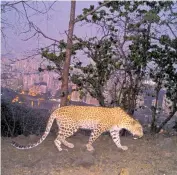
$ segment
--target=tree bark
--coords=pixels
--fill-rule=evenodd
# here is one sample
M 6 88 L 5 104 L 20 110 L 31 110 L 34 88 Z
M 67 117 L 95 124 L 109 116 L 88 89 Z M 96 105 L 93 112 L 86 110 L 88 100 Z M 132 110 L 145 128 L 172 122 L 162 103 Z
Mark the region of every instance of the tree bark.
M 176 110 L 172 112 L 161 124 L 156 130 L 156 133 L 159 133 L 164 126 L 169 122 L 167 121 L 170 121 L 176 112 Z
M 73 43 L 72 44 L 73 30 L 74 32 L 75 17 L 76 1 L 74 0 L 71 1 L 70 18 L 68 32 L 67 42 L 66 55 L 64 66 L 62 74 L 62 78 L 61 95 L 61 101 L 60 106 L 63 107 L 61 106 L 65 106 L 67 105 L 68 89 L 68 84 L 69 70 L 71 58 L 71 51 Z
M 169 121 L 171 120 L 177 111 L 177 93 L 174 94 L 174 99 L 173 103 L 172 107 L 173 105 L 173 110 L 172 111 L 169 115 L 160 125 L 156 130 L 156 133 L 160 132 L 160 131 L 168 122 Z
M 156 132 L 156 126 L 157 128 L 155 121 L 156 123 L 157 109 L 158 105 L 158 101 L 159 93 L 161 88 L 160 84 L 157 85 L 156 94 L 155 105 L 152 110 L 152 115 L 151 128 L 151 132 Z

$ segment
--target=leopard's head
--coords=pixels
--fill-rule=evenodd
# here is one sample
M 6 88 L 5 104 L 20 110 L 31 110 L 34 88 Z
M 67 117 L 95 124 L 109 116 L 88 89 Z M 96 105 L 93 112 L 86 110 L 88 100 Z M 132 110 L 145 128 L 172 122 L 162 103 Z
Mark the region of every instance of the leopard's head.
M 130 123 L 129 131 L 133 134 L 133 135 L 135 139 L 137 138 L 141 138 L 143 135 L 143 130 L 142 125 L 138 122 L 140 121 L 134 120 Z

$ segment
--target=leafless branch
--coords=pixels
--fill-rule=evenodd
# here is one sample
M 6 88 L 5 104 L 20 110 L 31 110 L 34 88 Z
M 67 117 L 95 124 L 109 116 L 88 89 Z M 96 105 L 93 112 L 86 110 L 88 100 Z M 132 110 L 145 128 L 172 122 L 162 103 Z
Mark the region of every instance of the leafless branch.
M 35 33 L 31 36 L 28 38 L 22 40 L 25 41 L 26 41 L 36 36 L 40 37 L 39 36 L 39 34 L 43 36 L 45 38 L 55 42 L 57 42 L 59 41 L 55 39 L 48 36 L 38 27 L 30 20 L 30 17 L 27 11 L 28 11 L 27 8 L 29 9 L 29 8 L 33 10 L 34 11 L 39 14 L 39 13 L 42 14 L 47 14 L 52 7 L 55 3 L 57 1 L 55 1 L 51 4 L 50 5 L 48 8 L 46 7 L 45 3 L 43 3 L 44 7 L 45 10 L 38 10 L 38 8 L 34 7 L 27 2 L 29 1 L 19 1 L 17 2 L 8 2 L 4 3 L 1 5 L 1 9 L 4 13 L 6 12 L 8 8 L 13 9 L 19 14 L 23 14 L 21 15 L 25 16 L 26 20 L 27 20 L 29 29 L 23 32 L 21 32 L 21 34 L 25 34 L 29 32 L 33 29 L 35 30 Z M 17 8 L 16 7 L 17 4 L 21 4 L 23 8 L 23 10 L 20 10 Z
M 174 36 L 176 39 L 177 37 L 177 36 L 170 25 L 170 24 L 167 23 L 166 25 L 167 25 L 171 32 Z
M 59 40 L 54 39 L 48 36 L 41 31 L 37 26 L 33 26 L 36 31 L 37 32 L 43 36 L 43 37 L 53 41 L 55 42 L 59 42 Z
M 44 12 L 39 10 L 38 9 L 31 6 L 26 2 L 28 1 L 23 1 L 23 5 L 24 4 L 33 10 L 39 13 L 44 14 L 48 13 L 49 11 L 56 2 L 55 0 L 51 5 L 50 5 L 48 9 L 46 8 L 45 3 L 44 4 L 42 0 L 42 4 L 43 3 L 45 7 L 45 11 Z

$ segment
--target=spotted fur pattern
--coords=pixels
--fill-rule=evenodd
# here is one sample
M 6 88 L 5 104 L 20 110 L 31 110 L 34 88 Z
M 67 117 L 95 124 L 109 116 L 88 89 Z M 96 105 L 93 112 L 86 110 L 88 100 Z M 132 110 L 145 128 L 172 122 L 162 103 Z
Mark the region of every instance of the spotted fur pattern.
M 88 143 L 86 146 L 88 151 L 93 151 L 94 149 L 92 145 L 95 140 L 105 131 L 109 131 L 111 136 L 117 147 L 127 151 L 128 147 L 126 146 L 121 146 L 120 140 L 119 131 L 124 128 L 131 132 L 134 135 L 141 137 L 143 136 L 143 130 L 141 125 L 138 121 L 134 119 L 129 115 L 122 109 L 118 107 L 114 108 L 95 107 L 77 106 L 66 106 L 57 109 L 52 113 L 47 124 L 46 130 L 43 135 L 38 142 L 27 146 L 22 146 L 15 142 L 10 143 L 14 146 L 19 149 L 29 149 L 38 146 L 46 138 L 49 133 L 54 120 L 55 118 L 59 129 L 58 135 L 54 142 L 59 151 L 62 151 L 61 143 L 70 148 L 74 148 L 74 145 L 65 140 L 74 134 L 79 128 L 84 129 L 88 129 L 92 130 L 90 138 Z

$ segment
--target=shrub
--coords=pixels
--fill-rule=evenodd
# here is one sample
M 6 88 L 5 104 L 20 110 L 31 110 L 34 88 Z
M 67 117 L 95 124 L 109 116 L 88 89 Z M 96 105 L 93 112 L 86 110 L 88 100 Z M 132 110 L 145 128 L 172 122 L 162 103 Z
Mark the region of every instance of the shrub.
M 30 134 L 34 134 L 39 135 L 45 130 L 46 122 L 48 121 L 46 121 L 50 115 L 50 113 L 48 110 L 42 109 L 36 109 L 30 108 L 26 106 L 19 104 L 12 103 L 6 100 L 2 100 L 1 103 L 1 135 L 5 137 L 9 137 L 21 135 L 22 134 L 26 136 Z

